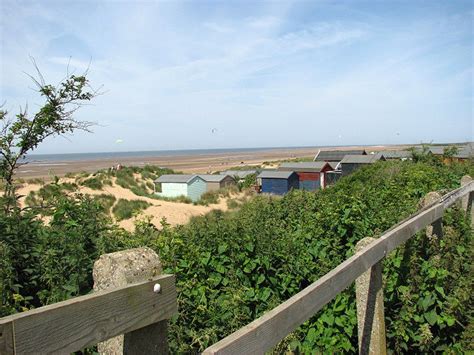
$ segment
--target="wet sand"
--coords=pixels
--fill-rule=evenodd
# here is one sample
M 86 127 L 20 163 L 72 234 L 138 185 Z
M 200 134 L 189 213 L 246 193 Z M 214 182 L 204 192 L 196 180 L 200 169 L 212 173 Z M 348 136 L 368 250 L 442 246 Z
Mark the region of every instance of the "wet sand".
M 222 153 L 195 155 L 148 157 L 132 157 L 95 160 L 67 161 L 62 161 L 31 163 L 25 165 L 20 168 L 17 174 L 18 178 L 26 179 L 37 178 L 49 178 L 53 176 L 63 176 L 67 173 L 76 173 L 84 171 L 90 173 L 119 164 L 123 166 L 142 166 L 148 164 L 156 165 L 187 173 L 210 173 L 224 170 L 241 165 L 258 165 L 264 162 L 298 158 L 313 158 L 320 148 L 308 147 L 304 148 L 289 148 L 273 149 L 232 153 Z M 330 149 L 356 149 L 365 147 L 331 147 Z M 385 148 L 382 146 L 370 147 L 371 150 L 379 150 Z

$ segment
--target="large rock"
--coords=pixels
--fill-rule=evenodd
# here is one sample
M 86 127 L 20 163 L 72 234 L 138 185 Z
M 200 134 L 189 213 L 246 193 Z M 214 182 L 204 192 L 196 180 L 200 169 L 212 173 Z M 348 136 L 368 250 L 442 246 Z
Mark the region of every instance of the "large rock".
M 154 251 L 147 247 L 143 247 L 103 255 L 95 262 L 93 270 L 94 286 L 94 291 L 106 290 L 124 286 L 128 284 L 145 281 L 162 273 L 162 267 L 159 257 Z M 98 349 L 100 354 L 114 355 L 123 353 L 123 344 L 124 336 L 120 335 L 98 344 Z

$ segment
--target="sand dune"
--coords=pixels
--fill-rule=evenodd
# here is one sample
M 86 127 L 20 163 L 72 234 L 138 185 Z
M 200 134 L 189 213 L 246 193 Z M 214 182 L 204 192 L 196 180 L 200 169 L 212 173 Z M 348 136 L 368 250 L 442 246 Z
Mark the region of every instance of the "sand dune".
M 104 194 L 109 194 L 114 196 L 118 202 L 119 199 L 134 200 L 141 200 L 147 202 L 152 205 L 139 214 L 138 219 L 142 216 L 147 216 L 151 217 L 151 222 L 160 229 L 163 217 L 171 225 L 185 224 L 194 216 L 204 215 L 214 209 L 227 210 L 227 199 L 221 198 L 218 204 L 214 204 L 207 206 L 196 205 L 170 201 L 164 201 L 142 196 L 137 196 L 131 191 L 115 184 L 115 177 L 112 186 L 106 186 L 101 190 L 96 190 L 83 186 L 79 186 L 77 192 L 94 196 Z M 22 196 L 19 201 L 21 206 L 25 208 L 25 199 L 28 194 L 33 191 L 37 191 L 43 186 L 39 184 L 31 184 L 27 183 L 18 189 L 18 194 Z M 129 231 L 133 231 L 136 217 L 118 222 L 121 227 Z M 71 178 L 60 178 L 61 183 L 73 183 L 76 181 Z M 239 194 L 233 197 L 240 197 Z

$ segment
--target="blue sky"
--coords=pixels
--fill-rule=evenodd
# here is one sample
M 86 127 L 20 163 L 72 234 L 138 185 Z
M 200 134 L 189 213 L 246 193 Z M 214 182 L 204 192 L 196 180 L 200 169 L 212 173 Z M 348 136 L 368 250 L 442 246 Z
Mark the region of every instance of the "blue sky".
M 473 140 L 473 6 L 471 1 L 282 1 L 269 2 L 237 1 L 18 1 L 2 0 L 0 6 L 1 44 L 0 99 L 13 114 L 28 102 L 29 112 L 34 113 L 42 101 L 32 89 L 31 81 L 23 72 L 35 72 L 28 56 L 34 56 L 47 81 L 55 83 L 65 76 L 68 61 L 72 70 L 79 74 L 90 65 L 89 77 L 94 88 L 103 85 L 104 94 L 78 112 L 77 118 L 98 122 L 93 134 L 78 133 L 66 138 L 49 139 L 35 152 L 43 153 L 212 148 L 366 144 L 389 143 L 449 142 Z

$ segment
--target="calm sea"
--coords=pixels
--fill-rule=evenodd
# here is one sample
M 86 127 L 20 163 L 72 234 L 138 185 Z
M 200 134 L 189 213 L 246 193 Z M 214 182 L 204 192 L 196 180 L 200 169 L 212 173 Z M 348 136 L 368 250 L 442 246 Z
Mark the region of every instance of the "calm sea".
M 146 158 L 169 156 L 190 156 L 229 153 L 254 152 L 272 150 L 287 149 L 310 148 L 308 147 L 266 147 L 264 148 L 244 148 L 222 149 L 202 149 L 180 150 L 141 151 L 121 152 L 108 152 L 86 153 L 60 154 L 31 154 L 27 156 L 26 161 L 35 163 L 50 162 L 86 161 L 95 160 L 114 159 L 118 159 L 140 157 L 148 157 Z

